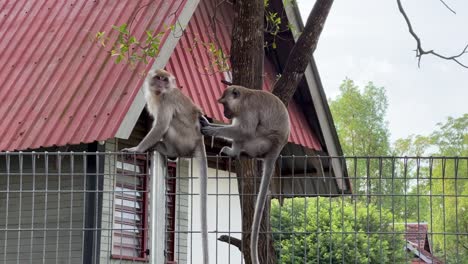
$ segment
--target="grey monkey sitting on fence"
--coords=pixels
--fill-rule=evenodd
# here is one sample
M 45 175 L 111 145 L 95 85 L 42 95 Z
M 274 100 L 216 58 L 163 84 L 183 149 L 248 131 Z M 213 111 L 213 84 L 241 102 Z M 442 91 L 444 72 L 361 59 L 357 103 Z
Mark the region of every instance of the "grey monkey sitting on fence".
M 275 163 L 282 149 L 287 142 L 290 131 L 290 124 L 288 112 L 284 104 L 275 96 L 269 92 L 257 90 L 253 90 L 240 86 L 232 85 L 227 88 L 218 102 L 223 104 L 225 117 L 232 120 L 231 125 L 214 125 L 207 122 L 206 119 L 200 119 L 202 126 L 201 130 L 203 134 L 209 136 L 222 137 L 232 141 L 232 147 L 222 147 L 221 153 L 234 157 L 238 157 L 242 154 L 246 154 L 253 158 L 259 158 L 263 160 L 262 165 L 262 177 L 259 192 L 256 203 L 251 233 L 251 237 L 250 246 L 252 263 L 259 264 L 258 253 L 258 242 L 260 225 L 269 186 L 274 170 Z
M 145 80 L 144 87 L 148 110 L 155 120 L 150 131 L 140 143 L 135 147 L 123 149 L 123 151 L 132 152 L 144 152 L 151 148 L 168 157 L 173 158 L 194 156 L 200 163 L 200 189 L 201 231 L 203 254 L 203 263 L 209 264 L 208 243 L 207 218 L 207 159 L 203 136 L 200 131 L 200 127 L 199 118 L 203 118 L 201 109 L 194 104 L 192 100 L 184 95 L 176 86 L 176 78 L 171 74 L 164 70 L 151 70 Z

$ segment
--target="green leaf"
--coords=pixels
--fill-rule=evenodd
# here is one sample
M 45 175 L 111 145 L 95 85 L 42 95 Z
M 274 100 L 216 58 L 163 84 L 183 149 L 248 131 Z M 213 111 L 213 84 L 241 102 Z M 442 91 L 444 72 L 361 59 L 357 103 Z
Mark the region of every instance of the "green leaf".
M 153 37 L 153 33 L 149 30 L 145 31 L 148 37 L 148 38 L 152 38 Z
M 119 56 L 115 59 L 115 63 L 117 64 L 121 62 L 124 57 L 123 55 L 119 54 Z
M 129 41 L 129 45 L 136 43 L 138 43 L 135 37 L 136 36 L 132 36 L 131 38 L 130 36 L 128 43 Z
M 125 23 L 121 25 L 118 30 L 120 30 L 118 31 L 124 34 L 128 34 L 129 33 L 127 28 L 127 24 Z

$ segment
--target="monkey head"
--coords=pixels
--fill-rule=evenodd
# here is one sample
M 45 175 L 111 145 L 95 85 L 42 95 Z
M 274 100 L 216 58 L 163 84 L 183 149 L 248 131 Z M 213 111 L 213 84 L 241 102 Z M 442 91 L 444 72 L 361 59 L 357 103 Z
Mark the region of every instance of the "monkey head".
M 238 115 L 238 114 L 240 110 L 240 104 L 242 95 L 247 88 L 241 87 L 243 86 L 231 85 L 233 86 L 228 86 L 223 93 L 223 95 L 218 100 L 218 102 L 222 104 L 224 108 L 224 116 L 229 119 L 231 119 Z
M 147 82 L 149 86 L 149 90 L 157 95 L 159 95 L 169 91 L 171 89 L 176 87 L 176 83 L 175 78 L 172 74 L 164 70 L 160 69 L 156 70 L 154 70 L 150 71 L 147 77 Z

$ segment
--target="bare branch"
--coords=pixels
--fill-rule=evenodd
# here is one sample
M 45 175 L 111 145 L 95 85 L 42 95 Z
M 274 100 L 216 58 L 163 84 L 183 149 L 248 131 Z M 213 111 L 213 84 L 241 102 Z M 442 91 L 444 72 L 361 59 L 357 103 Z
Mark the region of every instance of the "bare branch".
M 444 6 L 454 14 L 456 14 L 456 12 L 449 6 L 447 6 L 449 5 L 444 2 L 446 1 L 440 0 L 439 0 Z
M 398 5 L 399 10 L 402 15 L 403 16 L 408 27 L 409 32 L 416 41 L 417 46 L 415 52 L 416 50 L 416 56 L 418 59 L 418 67 L 420 67 L 420 64 L 422 56 L 428 54 L 447 60 L 451 60 L 458 64 L 459 65 L 465 68 L 468 68 L 468 65 L 465 64 L 459 61 L 460 57 L 467 53 L 468 45 L 468 43 L 465 47 L 459 54 L 452 56 L 445 56 L 438 53 L 433 50 L 429 50 L 427 51 L 422 48 L 422 46 L 421 41 L 419 37 L 414 31 L 412 25 L 408 16 L 403 8 L 402 3 L 401 5 L 401 0 L 396 0 Z
M 237 247 L 242 253 L 241 247 L 242 243 L 240 239 L 226 235 L 223 235 L 218 238 L 219 241 L 227 243 Z

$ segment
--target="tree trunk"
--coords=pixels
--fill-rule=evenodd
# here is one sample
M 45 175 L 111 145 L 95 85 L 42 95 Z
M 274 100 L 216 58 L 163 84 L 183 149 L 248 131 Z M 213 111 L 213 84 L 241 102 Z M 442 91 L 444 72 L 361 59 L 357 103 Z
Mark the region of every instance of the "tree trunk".
M 312 57 L 312 55 L 315 50 L 325 22 L 327 18 L 334 0 L 317 0 L 310 14 L 305 27 L 298 39 L 291 52 L 286 63 L 284 70 L 281 76 L 274 86 L 272 92 L 282 100 L 285 105 L 291 100 L 299 83 L 302 79 L 305 71 Z
M 230 57 L 233 80 L 233 84 L 241 85 L 253 89 L 262 89 L 263 83 L 264 33 L 264 4 L 263 0 L 236 0 L 234 6 L 234 17 L 232 35 L 232 41 L 230 53 Z
M 232 33 L 231 59 L 231 63 L 233 78 L 233 83 L 253 89 L 262 89 L 263 83 L 264 33 L 264 0 L 236 0 L 234 6 L 234 25 Z M 252 263 L 250 256 L 250 236 L 254 213 L 256 198 L 254 194 L 258 194 L 261 173 L 258 168 L 258 164 L 254 161 L 249 159 L 241 159 L 237 161 L 236 171 L 238 179 L 238 188 L 240 196 L 242 219 L 242 231 L 241 248 L 246 264 Z M 264 210 L 261 225 L 259 240 L 259 258 L 261 263 L 276 264 L 276 255 L 274 249 L 273 240 L 271 236 L 270 213 L 270 203 L 267 203 Z
M 263 84 L 264 32 L 264 0 L 235 0 L 234 5 L 234 25 L 232 33 L 231 58 L 231 64 L 233 79 L 233 83 L 253 89 L 262 89 Z M 304 73 L 314 51 L 319 37 L 332 4 L 334 0 L 317 0 L 308 20 L 305 28 L 291 52 L 281 77 L 275 85 L 273 91 L 286 105 L 292 97 Z M 231 244 L 238 246 L 243 254 L 246 264 L 251 264 L 250 253 L 250 235 L 255 206 L 256 196 L 260 183 L 260 171 L 257 163 L 247 159 L 239 159 L 236 168 L 240 198 L 242 218 L 242 239 Z M 261 224 L 259 240 L 259 258 L 261 264 L 273 264 L 277 263 L 271 231 L 270 216 L 270 202 L 265 205 Z M 222 237 L 220 241 L 230 241 L 230 238 Z

